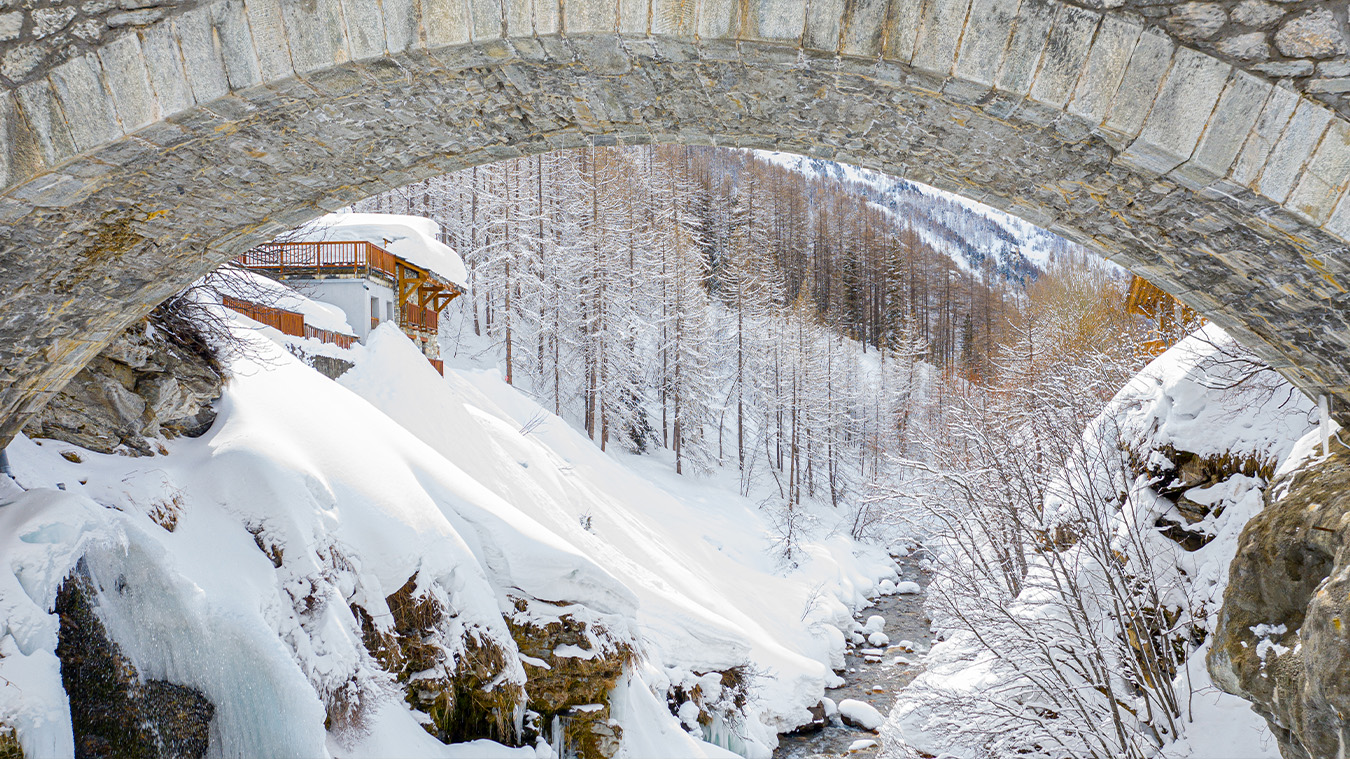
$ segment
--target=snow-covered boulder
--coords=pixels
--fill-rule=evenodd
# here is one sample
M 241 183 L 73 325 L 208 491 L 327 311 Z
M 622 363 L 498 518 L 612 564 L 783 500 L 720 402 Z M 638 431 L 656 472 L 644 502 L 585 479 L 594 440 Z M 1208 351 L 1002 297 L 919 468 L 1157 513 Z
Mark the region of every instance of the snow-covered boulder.
M 864 626 L 864 631 L 869 634 L 881 632 L 885 627 L 886 622 L 883 616 L 877 615 L 871 615 Z
M 838 705 L 840 717 L 845 724 L 865 730 L 875 731 L 881 727 L 885 720 L 879 711 L 870 704 L 856 699 L 843 699 Z
M 911 581 L 904 581 L 897 584 L 896 589 L 896 594 L 907 595 L 913 595 L 922 593 L 922 588 L 918 583 Z
M 869 645 L 879 648 L 883 648 L 889 645 L 889 638 L 884 632 L 873 632 L 867 638 Z

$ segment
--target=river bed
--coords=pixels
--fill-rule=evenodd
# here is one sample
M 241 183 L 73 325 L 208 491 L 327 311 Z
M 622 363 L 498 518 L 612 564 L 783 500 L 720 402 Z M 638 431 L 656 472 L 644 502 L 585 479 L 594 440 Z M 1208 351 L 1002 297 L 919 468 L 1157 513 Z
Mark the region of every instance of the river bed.
M 898 693 L 922 671 L 922 661 L 931 644 L 931 631 L 923 610 L 924 594 L 898 595 L 874 598 L 874 605 L 859 611 L 854 617 L 863 625 L 873 614 L 885 618 L 884 631 L 891 645 L 879 654 L 867 644 L 848 646 L 844 669 L 838 672 L 845 680 L 844 686 L 826 691 L 826 696 L 837 703 L 845 699 L 855 699 L 871 704 L 884 715 L 889 714 Z M 850 756 L 849 749 L 856 741 L 869 739 L 881 742 L 878 734 L 844 725 L 835 715 L 828 726 L 814 732 L 781 735 L 779 746 L 773 755 L 774 759 L 809 759 L 813 757 Z M 918 560 L 911 557 L 897 558 L 902 580 L 914 581 L 926 590 L 930 574 L 919 567 Z M 875 747 L 851 755 L 863 758 L 876 755 Z M 911 647 L 899 645 L 904 641 L 912 642 L 912 650 L 904 650 Z

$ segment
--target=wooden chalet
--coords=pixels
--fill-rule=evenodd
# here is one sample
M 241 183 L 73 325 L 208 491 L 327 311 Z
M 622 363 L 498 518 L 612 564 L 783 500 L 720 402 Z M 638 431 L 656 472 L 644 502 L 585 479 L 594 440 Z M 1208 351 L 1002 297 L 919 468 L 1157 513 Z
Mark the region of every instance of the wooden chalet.
M 362 340 L 381 323 L 393 320 L 442 372 L 437 338 L 440 313 L 463 291 L 460 287 L 439 274 L 367 241 L 337 241 L 272 242 L 261 245 L 234 259 L 236 264 L 292 286 L 314 299 L 335 305 L 342 309 Z M 226 304 L 238 311 L 290 334 L 299 334 L 293 318 L 264 312 L 265 308 L 250 303 L 241 308 Z M 309 327 L 312 337 L 342 345 L 335 335 L 329 339 Z

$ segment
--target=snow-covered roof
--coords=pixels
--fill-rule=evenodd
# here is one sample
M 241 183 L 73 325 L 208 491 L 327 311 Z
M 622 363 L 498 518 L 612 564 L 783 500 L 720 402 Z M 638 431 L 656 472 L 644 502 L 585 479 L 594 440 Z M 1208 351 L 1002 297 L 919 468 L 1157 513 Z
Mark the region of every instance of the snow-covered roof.
M 342 309 L 337 306 L 309 298 L 283 283 L 240 267 L 233 275 L 247 280 L 240 293 L 226 292 L 242 299 L 302 314 L 307 324 L 316 328 L 354 337 L 356 333 L 349 323 Z
M 467 274 L 462 260 L 454 249 L 438 240 L 439 225 L 433 219 L 411 215 L 339 212 L 326 215 L 302 227 L 287 237 L 287 241 L 307 242 L 364 240 L 385 249 L 416 266 L 426 269 L 463 289 L 467 289 Z

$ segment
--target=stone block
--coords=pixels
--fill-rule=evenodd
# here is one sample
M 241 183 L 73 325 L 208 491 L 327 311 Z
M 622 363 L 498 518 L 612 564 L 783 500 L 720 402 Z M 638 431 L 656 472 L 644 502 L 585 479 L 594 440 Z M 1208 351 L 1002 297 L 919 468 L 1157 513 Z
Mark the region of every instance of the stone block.
M 1110 105 L 1123 77 L 1134 47 L 1142 31 L 1142 27 L 1112 15 L 1103 17 L 1081 78 L 1067 107 L 1069 112 L 1084 118 L 1097 126 L 1105 119 Z
M 1059 7 L 1041 64 L 1028 96 L 1038 102 L 1058 108 L 1064 107 L 1081 75 L 1091 47 L 1100 15 L 1065 4 Z
M 1151 29 L 1141 33 L 1102 126 L 1103 131 L 1120 140 L 1129 141 L 1138 135 L 1171 65 L 1175 46 L 1169 38 Z
M 390 54 L 396 54 L 417 46 L 419 42 L 418 20 L 421 14 L 420 3 L 416 0 L 382 0 L 381 5 L 385 35 L 385 47 Z M 527 28 L 524 34 L 529 34 L 533 31 Z M 524 4 L 528 7 L 530 0 L 524 0 Z
M 696 0 L 652 0 L 651 5 L 652 11 L 651 30 L 654 34 L 693 39 L 698 22 Z
M 1272 85 L 1245 72 L 1235 71 L 1224 90 L 1192 156 L 1172 173 L 1173 178 L 1191 189 L 1197 189 L 1227 175 L 1249 134 L 1254 127 L 1264 104 L 1270 95 Z
M 808 4 L 806 22 L 802 43 L 804 48 L 831 53 L 835 52 L 839 46 L 841 24 L 845 10 L 845 0 L 812 0 Z M 705 7 L 709 0 L 704 0 Z
M 211 8 L 213 25 L 219 38 L 221 56 L 230 90 L 238 90 L 257 85 L 263 81 L 243 0 L 218 0 Z
M 470 41 L 468 0 L 426 0 L 423 4 L 423 13 L 428 47 L 435 48 L 466 43 Z
M 971 0 L 969 18 L 955 65 L 954 72 L 957 77 L 991 87 L 996 83 L 998 71 L 1011 36 L 1013 24 L 1020 0 Z
M 1271 51 L 1266 39 L 1266 35 L 1260 31 L 1223 38 L 1217 41 L 1215 47 L 1221 53 L 1239 60 L 1250 62 L 1267 60 L 1271 55 Z
M 1350 193 L 1345 193 L 1323 226 L 1323 230 L 1345 242 L 1350 244 Z
M 280 0 L 244 0 L 246 12 L 259 68 L 260 79 L 264 82 L 270 82 L 291 77 L 293 73 L 289 44 Z
M 891 8 L 884 47 L 883 58 L 908 64 L 912 59 L 918 28 L 922 0 L 890 0 Z
M 619 22 L 616 14 L 617 8 L 613 0 L 569 0 L 563 4 L 565 18 L 564 27 L 567 34 L 586 33 L 607 33 L 617 31 Z
M 68 129 L 77 149 L 82 152 L 89 151 L 122 135 L 108 92 L 102 79 L 100 67 L 96 57 L 90 54 L 72 59 L 52 70 L 50 78 Z
M 1229 174 L 1229 179 L 1234 185 L 1253 188 L 1261 170 L 1299 102 L 1298 94 L 1281 87 L 1274 87 L 1259 114 L 1254 127 L 1249 133 Z
M 532 36 L 534 32 L 533 7 L 533 0 L 503 0 L 507 38 L 513 39 Z M 386 10 L 386 24 L 389 24 Z M 389 3 L 384 3 L 386 9 Z
M 352 60 L 362 60 L 382 56 L 385 51 L 385 32 L 380 0 L 341 0 L 342 12 L 345 23 L 347 44 Z
M 505 19 L 504 0 L 469 0 L 472 39 L 476 43 L 503 38 L 505 34 Z M 588 16 L 596 10 L 593 5 L 596 0 L 586 0 L 573 9 L 569 7 L 570 15 L 575 17 L 570 21 L 578 27 L 577 32 L 591 31 L 586 26 Z M 564 29 L 570 31 L 565 20 Z
M 650 15 L 651 3 L 646 0 L 618 0 L 618 16 L 620 33 L 627 35 L 644 35 L 650 32 Z
M 340 12 L 339 0 L 280 0 L 293 65 L 296 74 L 305 75 L 350 59 Z
M 885 28 L 888 4 L 887 0 L 854 0 L 845 19 L 840 55 L 874 59 L 882 55 L 883 39 L 883 32 Z
M 1025 95 L 1029 91 L 1053 25 L 1054 7 L 1043 0 L 1023 0 L 1015 21 L 1012 36 L 999 71 L 996 85 L 999 90 L 1018 95 Z
M 1318 226 L 1322 225 L 1328 218 L 1350 183 L 1350 125 L 1339 119 L 1333 119 L 1297 182 L 1285 205 L 1290 212 Z
M 736 36 L 740 3 L 735 0 L 704 0 L 699 4 L 698 19 L 698 35 L 701 40 L 712 40 L 731 39 Z
M 1332 117 L 1331 112 L 1319 104 L 1301 99 L 1298 105 L 1262 169 L 1254 189 L 1262 195 L 1281 204 L 1286 201 L 1303 166 L 1319 143 L 1322 134 Z
M 1185 48 L 1178 48 L 1170 71 L 1139 135 L 1117 159 L 1123 163 L 1150 174 L 1165 174 L 1189 159 L 1210 119 L 1232 71 L 1230 66 L 1208 55 Z
M 789 42 L 797 45 L 803 33 L 805 22 L 806 3 L 795 0 L 751 0 L 745 4 L 749 9 L 749 16 L 753 23 L 746 30 L 748 37 L 769 41 Z
M 197 103 L 203 104 L 222 96 L 229 91 L 228 81 L 212 27 L 209 7 L 200 7 L 188 11 L 174 18 L 173 24 L 182 54 L 186 78 Z
M 911 64 L 917 69 L 943 78 L 952 72 L 956 53 L 966 21 L 971 0 L 930 0 L 924 4 L 920 18 Z
M 157 119 L 159 115 L 157 104 L 149 82 L 138 38 L 135 34 L 124 34 L 99 50 L 98 54 L 119 119 L 125 132 L 131 133 Z
M 1349 53 L 1341 26 L 1330 8 L 1316 8 L 1284 23 L 1274 36 L 1275 45 L 1286 58 L 1329 58 Z

